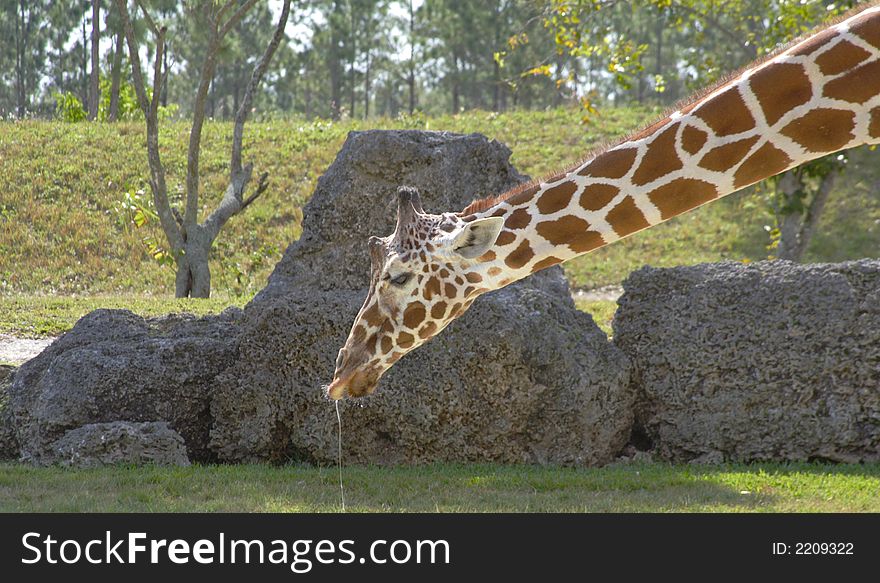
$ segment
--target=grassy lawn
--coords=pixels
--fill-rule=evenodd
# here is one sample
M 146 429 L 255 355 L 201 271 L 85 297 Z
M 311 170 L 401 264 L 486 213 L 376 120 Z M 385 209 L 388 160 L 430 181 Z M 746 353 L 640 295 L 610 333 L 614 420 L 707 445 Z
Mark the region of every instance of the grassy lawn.
M 71 329 L 79 319 L 88 313 L 99 308 L 126 309 L 144 317 L 152 317 L 175 313 L 191 313 L 199 316 L 211 313 L 218 313 L 231 306 L 243 306 L 249 298 L 233 297 L 213 297 L 209 299 L 176 299 L 172 297 L 154 297 L 124 294 L 112 296 L 108 295 L 88 296 L 50 296 L 0 295 L 0 332 L 24 338 L 35 338 L 58 335 Z
M 65 123 L 41 121 L 0 122 L 0 173 L 6 180 L 0 203 L 0 294 L 132 295 L 171 296 L 174 274 L 148 257 L 142 240 L 148 236 L 161 243 L 165 240 L 154 222 L 137 229 L 121 206 L 126 193 L 149 189 L 143 127 L 137 123 Z M 349 131 L 376 128 L 411 128 L 481 133 L 511 147 L 513 164 L 522 172 L 539 178 L 577 160 L 597 144 L 619 139 L 658 115 L 654 110 L 634 108 L 608 108 L 587 125 L 580 124 L 580 112 L 574 108 L 535 112 L 516 111 L 499 114 L 477 111 L 431 118 L 418 116 L 395 119 L 327 121 L 280 120 L 248 123 L 245 136 L 245 156 L 270 175 L 270 188 L 243 215 L 232 219 L 216 242 L 211 264 L 214 292 L 230 297 L 249 296 L 264 286 L 267 277 L 288 244 L 300 237 L 303 207 L 321 175 L 334 158 Z M 565 268 L 573 286 L 590 288 L 619 283 L 630 271 L 643 265 L 670 266 L 725 259 L 754 260 L 766 258 L 768 237 L 764 227 L 772 223 L 767 201 L 750 189 L 568 263 Z M 878 151 L 856 150 L 828 202 L 820 228 L 807 254 L 807 261 L 835 261 L 880 255 L 880 199 L 876 195 Z M 201 166 L 203 215 L 215 207 L 226 185 L 231 123 L 210 122 L 205 125 Z M 162 128 L 160 142 L 174 204 L 182 197 L 188 124 L 171 122 Z
M 122 294 L 118 295 L 78 296 L 46 296 L 0 295 L 0 334 L 7 334 L 23 338 L 35 338 L 59 335 L 71 329 L 80 318 L 93 310 L 101 308 L 126 309 L 145 317 L 152 317 L 175 313 L 188 313 L 199 315 L 218 313 L 231 306 L 243 307 L 250 297 L 228 297 L 220 296 L 205 300 L 195 299 L 179 299 Z M 591 313 L 596 322 L 607 334 L 611 334 L 611 320 L 616 309 L 616 303 L 609 301 L 579 301 L 575 303 L 579 309 Z
M 545 468 L 526 466 L 470 465 L 436 465 L 420 467 L 345 467 L 344 480 L 348 510 L 358 512 L 606 512 L 880 512 L 880 465 L 773 464 L 700 466 L 641 463 L 593 469 Z M 0 511 L 125 511 L 148 512 L 172 511 L 336 512 L 341 509 L 337 469 L 294 466 L 197 466 L 186 468 L 122 467 L 87 470 L 32 467 L 12 463 L 0 465 Z

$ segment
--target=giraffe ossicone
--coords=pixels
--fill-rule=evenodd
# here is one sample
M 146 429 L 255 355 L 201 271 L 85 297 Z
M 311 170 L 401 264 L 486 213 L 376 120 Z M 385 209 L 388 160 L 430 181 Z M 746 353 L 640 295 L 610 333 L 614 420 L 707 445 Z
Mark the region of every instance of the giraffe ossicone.
M 381 375 L 404 355 L 430 339 L 467 310 L 479 295 L 505 286 L 537 271 L 589 252 L 808 161 L 859 145 L 880 143 L 880 6 L 873 5 L 796 43 L 755 64 L 642 131 L 554 177 L 472 204 L 460 212 L 426 214 L 414 189 L 402 188 L 398 191 L 398 222 L 394 233 L 386 238 L 372 237 L 369 242 L 372 276 L 368 295 L 337 358 L 335 375 L 327 394 L 333 399 L 364 396 L 374 391 Z

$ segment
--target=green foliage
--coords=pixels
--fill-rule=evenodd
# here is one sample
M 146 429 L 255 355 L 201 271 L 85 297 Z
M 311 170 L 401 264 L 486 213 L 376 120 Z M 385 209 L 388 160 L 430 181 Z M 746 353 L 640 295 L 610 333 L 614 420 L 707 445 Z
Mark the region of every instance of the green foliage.
M 880 464 L 844 465 L 796 463 L 772 463 L 701 466 L 654 463 L 635 463 L 583 469 L 513 465 L 469 464 L 442 464 L 414 467 L 380 467 L 346 466 L 342 469 L 349 512 L 843 512 L 880 512 Z M 0 464 L 0 512 L 337 512 L 341 509 L 336 467 L 252 465 L 217 465 L 182 467 L 143 467 L 121 466 L 96 469 L 38 468 L 22 464 Z
M 117 120 L 128 120 L 143 119 L 143 113 L 140 109 L 137 98 L 136 92 L 132 83 L 124 79 L 120 82 L 117 115 Z M 109 121 L 110 113 L 111 95 L 112 85 L 111 80 L 106 76 L 101 76 L 99 82 L 100 91 L 101 97 L 99 102 L 98 119 L 102 121 Z
M 117 221 L 126 232 L 130 232 L 128 227 L 132 226 L 136 229 L 141 229 L 150 226 L 160 220 L 154 208 L 152 198 L 145 196 L 144 190 L 136 190 L 129 188 L 114 207 L 116 213 Z M 174 268 L 175 260 L 172 254 L 164 249 L 155 235 L 147 233 L 141 239 L 148 256 L 152 258 L 159 266 Z
M 85 121 L 88 117 L 81 101 L 76 95 L 71 92 L 59 93 L 55 94 L 56 104 L 56 117 L 60 120 L 69 123 L 73 123 Z

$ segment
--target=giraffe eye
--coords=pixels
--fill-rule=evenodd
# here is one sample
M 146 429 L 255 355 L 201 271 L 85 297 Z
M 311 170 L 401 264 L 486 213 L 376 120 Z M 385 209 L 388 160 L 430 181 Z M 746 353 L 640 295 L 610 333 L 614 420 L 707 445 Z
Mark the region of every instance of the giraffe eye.
M 402 273 L 390 279 L 390 283 L 396 286 L 401 286 L 405 284 L 410 279 L 411 275 L 410 273 Z

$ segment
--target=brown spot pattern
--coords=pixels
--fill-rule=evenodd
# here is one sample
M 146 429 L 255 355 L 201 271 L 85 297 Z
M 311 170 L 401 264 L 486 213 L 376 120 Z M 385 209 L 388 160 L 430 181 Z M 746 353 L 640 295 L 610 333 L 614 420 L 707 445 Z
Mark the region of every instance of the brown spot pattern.
M 502 231 L 499 235 L 496 240 L 496 245 L 503 246 L 507 245 L 511 243 L 516 239 L 516 235 L 510 231 Z
M 601 235 L 597 232 L 593 231 L 586 231 L 576 235 L 569 243 L 569 247 L 576 253 L 585 253 L 602 246 L 605 242 Z
M 423 294 L 426 300 L 430 300 L 436 295 L 440 295 L 441 291 L 441 280 L 435 276 L 431 276 L 428 280 L 424 287 Z
M 538 224 L 536 228 L 539 235 L 554 245 L 562 245 L 567 243 L 577 234 L 588 230 L 589 226 L 587 221 L 571 215 L 568 215 L 552 221 L 545 221 Z
M 446 283 L 444 287 L 444 294 L 447 298 L 451 299 L 456 297 L 457 293 L 457 289 L 454 285 L 450 283 Z
M 618 179 L 626 175 L 636 160 L 637 150 L 633 148 L 623 148 L 602 153 L 585 167 L 577 173 L 582 176 L 589 176 L 601 178 Z
M 688 154 L 696 154 L 703 146 L 708 138 L 708 134 L 702 130 L 699 129 L 692 126 L 685 126 L 682 132 L 682 147 Z
M 737 90 L 729 89 L 704 102 L 694 115 L 705 121 L 717 136 L 722 137 L 739 133 L 752 129 L 755 125 L 754 119 Z
M 806 73 L 801 65 L 786 63 L 775 63 L 758 70 L 749 80 L 749 84 L 760 104 L 766 120 L 769 125 L 775 124 L 782 116 L 796 107 L 808 102 L 812 96 L 812 87 Z
M 738 164 L 758 140 L 758 135 L 753 137 L 718 146 L 707 153 L 699 162 L 699 166 L 712 171 L 724 171 Z
M 535 263 L 532 268 L 532 273 L 552 266 L 557 264 L 561 262 L 562 260 L 554 256 L 550 256 Z
M 792 54 L 798 56 L 806 56 L 811 54 L 823 46 L 824 46 L 837 34 L 833 29 L 828 29 L 808 39 L 799 44 L 793 49 Z
M 824 86 L 823 95 L 830 98 L 843 100 L 852 103 L 862 104 L 880 92 L 880 59 L 870 63 L 860 66 L 846 74 L 829 82 Z
M 387 354 L 392 350 L 393 344 L 391 337 L 387 335 L 382 337 L 381 346 L 383 354 Z
M 619 188 L 608 184 L 594 184 L 586 186 L 580 197 L 579 202 L 580 206 L 588 210 L 595 211 L 602 209 L 619 193 Z
M 847 41 L 842 41 L 816 58 L 815 62 L 819 67 L 820 71 L 825 75 L 836 75 L 844 72 L 852 68 L 860 63 L 870 56 L 869 52 Z
M 418 334 L 421 339 L 426 339 L 433 335 L 437 330 L 437 325 L 433 322 L 429 322 L 422 327 Z
M 435 319 L 441 319 L 445 316 L 447 305 L 446 303 L 441 301 L 433 305 L 431 309 L 431 317 Z
M 716 187 L 711 183 L 696 179 L 686 178 L 679 178 L 650 192 L 648 196 L 652 203 L 658 208 L 664 220 L 683 213 L 717 197 L 718 193 Z
M 682 164 L 675 152 L 674 144 L 676 131 L 679 124 L 673 124 L 656 137 L 648 147 L 647 151 L 632 178 L 633 183 L 637 185 L 644 185 L 681 168 Z
M 880 138 L 880 107 L 875 107 L 870 113 L 871 117 L 869 126 L 868 130 L 870 135 L 875 138 Z
M 369 326 L 378 327 L 381 323 L 381 315 L 378 308 L 378 303 L 373 303 L 363 314 L 363 318 Z
M 876 17 L 854 23 L 850 29 L 852 32 L 876 48 L 880 49 L 880 23 Z
M 601 246 L 604 242 L 600 234 L 589 230 L 588 222 L 577 217 L 569 215 L 553 221 L 545 221 L 538 224 L 537 233 L 554 245 L 568 244 L 571 249 L 579 254 Z
M 537 202 L 537 207 L 542 214 L 548 215 L 561 210 L 568 206 L 573 194 L 577 191 L 577 185 L 572 181 L 568 181 L 548 189 L 540 197 Z
M 539 190 L 539 185 L 536 184 L 513 195 L 507 199 L 508 203 L 514 206 L 529 202 Z
M 782 151 L 776 148 L 771 143 L 766 143 L 743 162 L 734 175 L 734 186 L 738 189 L 778 173 L 786 169 L 791 162 L 790 158 Z
M 406 349 L 411 347 L 414 343 L 415 338 L 412 334 L 405 332 L 399 332 L 397 339 L 397 345 L 402 348 Z
M 511 213 L 505 221 L 504 226 L 509 229 L 514 230 L 525 228 L 531 222 L 531 216 L 525 208 L 520 208 Z
M 506 257 L 505 262 L 510 268 L 515 269 L 520 268 L 531 260 L 535 256 L 528 240 L 523 240 L 517 248 Z
M 606 219 L 617 234 L 621 237 L 646 228 L 650 226 L 650 224 L 639 209 L 631 196 L 627 196 L 624 200 L 613 208 L 607 215 Z
M 795 141 L 806 149 L 815 152 L 832 152 L 840 149 L 853 138 L 853 130 L 855 126 L 855 114 L 850 111 L 821 108 L 811 111 L 786 125 L 780 132 Z
M 664 118 L 652 124 L 641 131 L 634 135 L 629 139 L 633 141 L 639 140 L 649 136 L 655 133 L 667 124 L 669 123 L 670 119 L 668 118 Z
M 403 321 L 405 326 L 411 329 L 415 329 L 425 319 L 426 313 L 424 306 L 419 302 L 413 302 L 405 310 L 403 316 Z
M 471 283 L 478 283 L 482 282 L 483 278 L 479 273 L 473 272 L 468 272 L 465 276 L 466 280 Z

